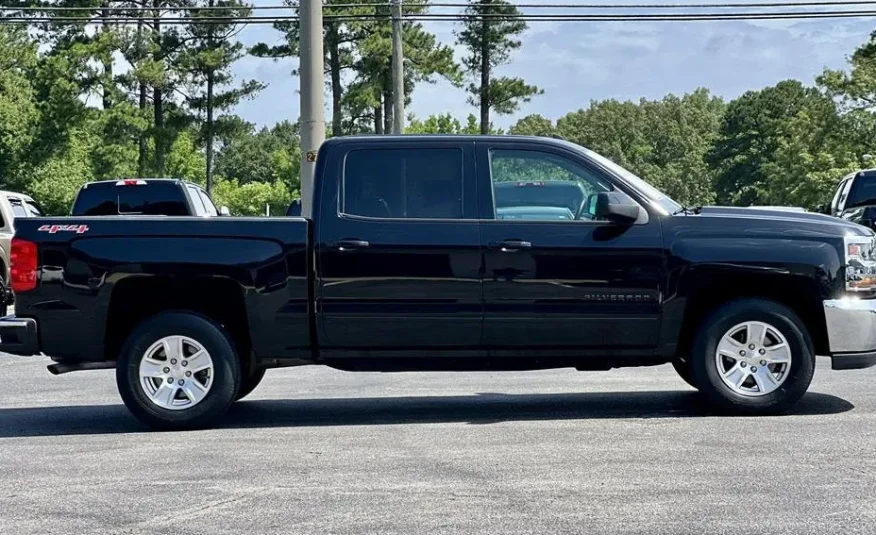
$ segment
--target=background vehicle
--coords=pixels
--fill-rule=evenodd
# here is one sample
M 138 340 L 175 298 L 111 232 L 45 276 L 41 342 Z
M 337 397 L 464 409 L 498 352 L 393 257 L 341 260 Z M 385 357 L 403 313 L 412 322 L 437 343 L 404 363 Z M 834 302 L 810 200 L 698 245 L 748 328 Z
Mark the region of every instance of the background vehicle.
M 496 208 L 496 215 L 497 219 L 513 219 L 536 220 L 570 220 L 575 219 L 575 215 L 569 208 L 558 206 L 511 206 L 511 207 Z
M 83 185 L 75 198 L 71 212 L 73 216 L 141 215 L 188 216 L 206 216 L 229 215 L 226 207 L 217 210 L 211 199 L 200 186 L 178 179 L 124 179 L 124 180 L 92 182 Z
M 301 217 L 301 201 L 297 199 L 291 202 L 284 216 L 289 217 Z
M 72 217 L 23 220 L 15 237 L 12 282 L 16 295 L 16 316 L 0 319 L 0 350 L 16 354 L 43 352 L 55 360 L 53 373 L 114 366 L 121 398 L 138 418 L 156 428 L 184 428 L 208 425 L 259 384 L 266 368 L 318 363 L 349 371 L 593 369 L 672 363 L 679 374 L 718 407 L 738 414 L 770 414 L 787 410 L 803 395 L 812 380 L 816 354 L 832 357 L 833 369 L 863 368 L 876 364 L 876 233 L 864 227 L 819 214 L 717 207 L 688 211 L 625 169 L 586 149 L 561 141 L 537 138 L 441 136 L 331 138 L 319 151 L 311 218 L 208 218 Z M 573 220 L 500 219 L 496 212 L 514 207 L 545 206 L 545 187 L 514 188 L 533 196 L 495 203 L 514 176 L 566 175 L 575 186 L 565 210 L 578 209 Z
M 876 169 L 858 170 L 842 178 L 835 189 L 830 204 L 820 206 L 819 212 L 838 217 L 876 229 L 876 188 Z
M 567 208 L 572 214 L 576 213 L 589 193 L 583 184 L 573 179 L 567 180 L 555 180 L 517 181 L 497 182 L 494 187 L 495 203 L 497 209 L 516 207 L 560 207 Z M 510 159 L 512 163 L 517 163 L 519 159 Z M 513 175 L 515 168 L 507 169 Z M 523 163 L 523 168 L 526 169 L 527 165 Z M 520 167 L 519 163 L 516 168 Z
M 8 287 L 10 260 L 9 256 L 11 241 L 15 228 L 15 220 L 20 218 L 37 217 L 42 215 L 38 206 L 34 199 L 27 195 L 8 191 L 0 191 L 0 301 L 0 305 L 6 306 L 12 302 L 13 297 Z

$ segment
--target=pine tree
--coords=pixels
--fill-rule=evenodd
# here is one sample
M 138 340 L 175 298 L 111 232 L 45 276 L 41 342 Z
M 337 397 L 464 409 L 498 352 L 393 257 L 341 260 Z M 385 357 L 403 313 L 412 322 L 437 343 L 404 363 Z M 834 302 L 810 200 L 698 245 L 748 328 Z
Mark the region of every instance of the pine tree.
M 524 80 L 520 78 L 494 76 L 496 68 L 510 62 L 511 53 L 521 47 L 521 41 L 514 38 L 525 31 L 527 26 L 518 9 L 506 0 L 473 0 L 466 10 L 467 17 L 461 31 L 457 31 L 457 43 L 468 49 L 468 54 L 462 61 L 466 71 L 473 80 L 468 86 L 468 91 L 471 95 L 468 102 L 480 108 L 480 129 L 482 134 L 488 134 L 490 127 L 490 112 L 494 111 L 499 114 L 511 114 L 518 110 L 521 103 L 530 101 L 532 97 L 543 92 L 538 87 L 526 84 Z
M 179 61 L 181 69 L 186 73 L 186 82 L 189 89 L 186 97 L 189 107 L 198 114 L 202 121 L 201 136 L 206 148 L 206 189 L 210 194 L 213 184 L 214 141 L 221 122 L 217 122 L 216 112 L 233 108 L 243 99 L 250 97 L 266 86 L 255 80 L 246 81 L 238 86 L 233 85 L 234 80 L 231 71 L 232 64 L 245 55 L 244 45 L 233 38 L 239 31 L 238 24 L 218 20 L 246 17 L 251 13 L 250 7 L 235 0 L 207 0 L 208 10 L 193 11 L 191 24 L 186 27 L 184 37 L 186 44 Z

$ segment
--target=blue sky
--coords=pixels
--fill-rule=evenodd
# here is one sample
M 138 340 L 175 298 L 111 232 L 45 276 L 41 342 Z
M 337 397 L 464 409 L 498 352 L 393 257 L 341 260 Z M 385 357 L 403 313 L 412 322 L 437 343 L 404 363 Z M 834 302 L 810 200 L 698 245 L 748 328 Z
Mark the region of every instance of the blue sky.
M 718 21 L 681 23 L 625 22 L 532 22 L 512 63 L 501 70 L 501 74 L 521 77 L 545 90 L 545 94 L 527 104 L 514 116 L 494 117 L 494 124 L 505 128 L 527 114 L 538 113 L 553 119 L 587 106 L 590 100 L 659 98 L 669 93 L 683 94 L 702 86 L 727 99 L 792 77 L 810 83 L 825 67 L 844 68 L 847 56 L 876 29 L 876 19 L 823 19 L 798 21 Z M 236 64 L 235 71 L 239 79 L 259 79 L 269 86 L 253 100 L 241 103 L 236 110 L 243 118 L 262 126 L 269 126 L 281 120 L 295 121 L 298 117 L 298 79 L 289 75 L 298 62 L 292 59 L 276 61 L 248 57 Z M 443 83 L 422 85 L 415 90 L 409 110 L 421 118 L 434 113 L 449 112 L 461 119 L 476 111 L 467 104 L 465 92 Z M 281 35 L 266 25 L 245 28 L 240 37 L 247 45 L 259 42 L 280 43 Z M 443 42 L 452 45 L 454 24 L 447 22 L 428 22 L 427 27 Z M 280 0 L 257 0 L 256 5 L 278 5 Z

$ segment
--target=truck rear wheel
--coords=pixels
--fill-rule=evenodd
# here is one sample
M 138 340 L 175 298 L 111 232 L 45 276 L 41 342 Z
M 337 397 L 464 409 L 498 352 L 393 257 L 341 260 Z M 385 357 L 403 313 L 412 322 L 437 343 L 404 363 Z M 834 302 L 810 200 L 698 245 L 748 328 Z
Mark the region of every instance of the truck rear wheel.
M 695 338 L 690 362 L 692 379 L 703 394 L 719 407 L 733 413 L 750 415 L 775 414 L 788 410 L 801 398 L 808 388 L 814 375 L 815 358 L 813 344 L 803 323 L 793 311 L 778 303 L 760 299 L 741 299 L 723 305 L 705 320 Z
M 137 327 L 127 340 L 118 359 L 116 374 L 118 389 L 125 404 L 135 417 L 154 429 L 184 430 L 208 426 L 223 415 L 236 398 L 240 383 L 240 363 L 232 342 L 221 326 L 206 318 L 192 313 L 170 312 L 160 314 L 146 320 Z

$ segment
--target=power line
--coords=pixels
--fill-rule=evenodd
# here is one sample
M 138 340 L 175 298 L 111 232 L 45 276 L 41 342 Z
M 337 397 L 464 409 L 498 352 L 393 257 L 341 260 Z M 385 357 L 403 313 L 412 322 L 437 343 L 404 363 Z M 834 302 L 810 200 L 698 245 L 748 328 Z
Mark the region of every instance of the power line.
M 848 18 L 867 18 L 876 17 L 876 10 L 871 11 L 806 13 L 689 14 L 645 15 L 547 15 L 540 17 L 513 17 L 528 22 L 686 22 L 711 21 L 780 20 L 825 19 Z M 8 16 L 0 19 L 0 24 L 63 24 L 124 25 L 153 20 L 150 18 L 126 17 L 101 17 L 93 18 L 71 17 L 24 17 Z M 293 22 L 300 20 L 296 15 L 287 17 L 205 17 L 201 18 L 179 17 L 160 18 L 161 25 L 171 25 L 215 24 L 219 25 L 238 24 L 273 24 Z M 480 19 L 482 17 L 461 15 L 444 17 L 429 15 L 421 17 L 405 17 L 406 20 L 445 22 L 451 22 Z M 325 16 L 324 20 L 337 22 L 390 21 L 388 17 L 380 16 L 363 17 L 359 16 Z
M 727 9 L 750 8 L 809 7 L 875 5 L 876 0 L 816 0 L 812 1 L 739 3 L 691 3 L 651 4 L 647 3 L 635 4 L 514 4 L 518 9 L 592 9 L 596 10 L 613 9 L 621 10 L 636 9 Z M 158 11 L 177 12 L 201 12 L 238 10 L 261 11 L 269 11 L 298 9 L 298 5 L 253 6 L 239 5 L 237 6 L 176 6 L 156 7 L 130 6 L 0 6 L 0 11 L 31 12 L 152 12 Z M 500 4 L 477 5 L 462 3 L 429 3 L 431 4 L 404 5 L 403 10 L 416 11 L 431 7 L 448 8 L 466 8 L 474 6 L 488 10 L 492 7 L 501 8 Z M 391 7 L 388 3 L 365 3 L 331 4 L 323 6 L 325 10 Z

